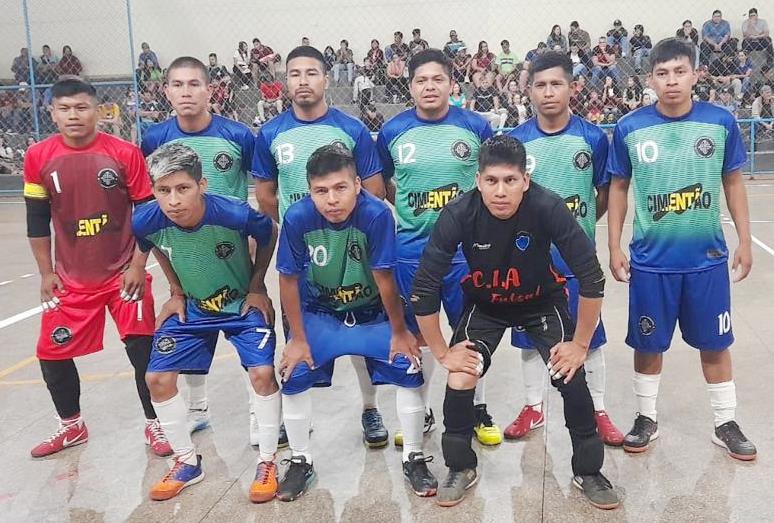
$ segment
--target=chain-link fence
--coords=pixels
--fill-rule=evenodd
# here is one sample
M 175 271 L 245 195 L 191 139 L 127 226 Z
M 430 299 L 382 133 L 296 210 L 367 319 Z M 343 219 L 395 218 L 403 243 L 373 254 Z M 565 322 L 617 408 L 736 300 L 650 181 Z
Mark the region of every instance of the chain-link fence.
M 617 3 L 600 0 L 581 2 L 565 0 L 531 4 L 501 0 L 409 1 L 356 0 L 321 2 L 290 0 L 276 5 L 242 0 L 215 3 L 202 0 L 60 0 L 2 0 L 0 56 L 0 169 L 17 168 L 27 144 L 57 132 L 48 112 L 51 85 L 60 75 L 79 74 L 95 84 L 100 102 L 100 128 L 135 142 L 146 126 L 174 115 L 163 93 L 164 67 L 179 55 L 192 55 L 210 66 L 213 88 L 211 110 L 256 128 L 288 106 L 284 90 L 284 59 L 292 48 L 306 42 L 324 51 L 330 82 L 328 103 L 360 118 L 375 132 L 388 119 L 409 106 L 407 59 L 428 46 L 443 49 L 453 63 L 453 75 L 458 85 L 449 102 L 484 113 L 496 127 L 513 127 L 532 115 L 525 79 L 530 60 L 548 48 L 570 53 L 579 85 L 571 101 L 572 111 L 606 127 L 634 108 L 655 101 L 655 93 L 647 88 L 648 53 L 657 40 L 677 35 L 694 44 L 700 77 L 694 97 L 725 106 L 739 117 L 758 172 L 774 172 L 774 131 L 770 130 L 773 101 L 760 93 L 764 84 L 774 85 L 771 44 L 763 18 L 774 18 L 774 9 L 753 13 L 745 1 L 725 1 L 713 6 L 694 0 L 677 4 L 665 0 Z M 724 12 L 712 23 L 715 6 Z

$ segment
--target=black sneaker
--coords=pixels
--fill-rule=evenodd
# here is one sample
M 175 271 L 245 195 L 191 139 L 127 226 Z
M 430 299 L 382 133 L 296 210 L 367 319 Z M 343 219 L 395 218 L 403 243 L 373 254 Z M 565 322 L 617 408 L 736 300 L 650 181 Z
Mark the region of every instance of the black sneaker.
M 432 408 L 428 410 L 430 411 L 425 413 L 423 433 L 426 434 L 432 431 L 435 427 L 436 422 Z
M 436 502 L 439 506 L 450 507 L 458 504 L 463 500 L 466 491 L 474 485 L 478 480 L 476 469 L 466 469 L 461 471 L 453 471 L 449 470 L 448 474 L 442 485 L 438 488 Z
M 282 449 L 287 448 L 289 444 L 284 422 L 280 426 L 279 433 L 277 449 Z
M 648 417 L 637 413 L 633 428 L 629 432 L 624 438 L 623 447 L 625 451 L 632 453 L 640 453 L 647 450 L 651 441 L 658 438 L 658 423 Z
M 433 456 L 425 457 L 422 452 L 413 452 L 409 454 L 409 461 L 403 463 L 403 471 L 404 477 L 410 484 L 412 489 L 417 496 L 426 497 L 434 496 L 437 491 L 438 483 L 436 479 L 429 470 L 426 464 L 433 461 Z
M 294 456 L 289 459 L 285 459 L 281 461 L 281 465 L 290 464 L 279 484 L 276 496 L 283 501 L 293 501 L 302 496 L 309 488 L 316 478 L 316 474 L 312 464 L 307 464 L 305 456 Z
M 750 461 L 756 459 L 757 455 L 757 451 L 755 445 L 747 439 L 735 421 L 729 421 L 715 428 L 712 438 L 713 443 L 725 448 L 730 456 L 736 459 L 744 461 Z
M 381 415 L 376 408 L 370 408 L 363 411 L 361 419 L 363 430 L 363 438 L 366 445 L 370 448 L 379 448 L 387 445 L 389 436 L 386 428 L 383 423 Z
M 577 488 L 581 490 L 586 497 L 593 506 L 600 509 L 609 510 L 617 508 L 620 504 L 620 499 L 609 480 L 601 473 L 592 475 L 574 476 L 573 483 Z

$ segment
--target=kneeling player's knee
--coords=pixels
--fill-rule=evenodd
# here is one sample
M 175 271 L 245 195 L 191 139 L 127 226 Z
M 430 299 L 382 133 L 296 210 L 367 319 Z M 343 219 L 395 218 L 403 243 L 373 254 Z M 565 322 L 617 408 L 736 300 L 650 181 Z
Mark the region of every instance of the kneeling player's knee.
M 568 383 L 564 383 L 565 377 L 558 379 L 551 379 L 552 385 L 562 393 L 566 393 L 581 389 L 588 387 L 586 380 L 586 374 L 584 368 L 581 368 L 577 370 L 572 379 Z
M 278 390 L 278 386 L 276 380 L 273 366 L 260 366 L 258 367 L 253 367 L 248 369 L 248 371 L 253 388 L 257 394 L 264 396 L 272 394 Z
M 462 372 L 450 372 L 448 376 L 448 384 L 450 388 L 457 390 L 463 390 L 475 388 L 478 380 L 478 377 Z
M 177 382 L 177 374 L 168 372 L 148 372 L 145 377 L 146 383 L 150 392 L 152 399 L 157 402 L 169 399 L 177 393 L 176 380 Z

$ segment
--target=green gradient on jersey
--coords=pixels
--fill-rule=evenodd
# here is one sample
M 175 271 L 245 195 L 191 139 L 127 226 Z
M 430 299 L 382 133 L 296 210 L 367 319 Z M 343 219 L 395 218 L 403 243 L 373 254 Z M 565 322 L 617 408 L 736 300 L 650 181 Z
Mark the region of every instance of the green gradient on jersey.
M 204 176 L 208 181 L 208 192 L 219 195 L 234 197 L 247 202 L 248 192 L 247 186 L 249 174 L 243 168 L 242 148 L 239 144 L 222 138 L 210 136 L 192 136 L 174 139 L 170 143 L 180 142 L 190 147 L 200 156 Z

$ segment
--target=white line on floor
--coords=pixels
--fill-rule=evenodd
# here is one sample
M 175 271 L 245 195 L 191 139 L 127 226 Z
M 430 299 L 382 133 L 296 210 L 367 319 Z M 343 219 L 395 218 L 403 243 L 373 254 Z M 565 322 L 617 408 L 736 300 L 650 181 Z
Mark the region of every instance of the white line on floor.
M 774 256 L 774 250 L 754 235 L 751 234 L 751 240 L 762 249 L 772 256 Z M 724 223 L 731 225 L 736 230 L 735 224 L 731 221 L 725 221 L 724 219 Z M 721 218 L 726 218 L 725 215 L 721 214 Z M 751 223 L 755 223 L 752 220 Z
M 6 284 L 12 283 L 13 280 L 8 280 L 0 282 L 0 286 L 1 286 L 8 285 Z
M 21 279 L 25 279 L 34 276 L 34 273 L 28 273 L 20 276 Z

